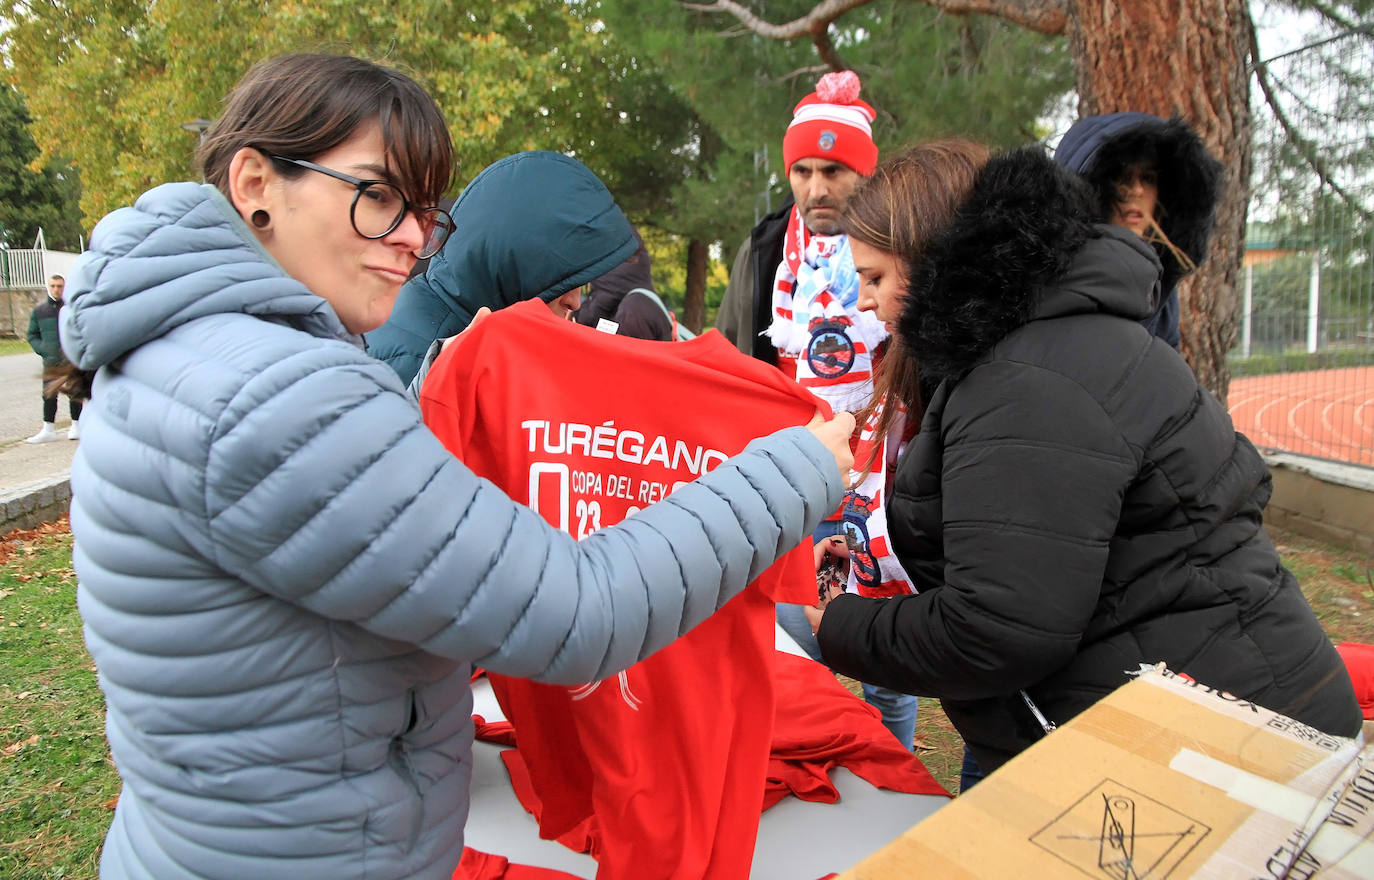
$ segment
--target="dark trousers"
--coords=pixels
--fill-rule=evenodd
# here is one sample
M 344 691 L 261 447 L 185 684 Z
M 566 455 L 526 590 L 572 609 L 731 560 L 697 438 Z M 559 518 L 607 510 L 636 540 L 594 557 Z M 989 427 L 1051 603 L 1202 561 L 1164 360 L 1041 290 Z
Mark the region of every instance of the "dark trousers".
M 43 398 L 43 422 L 55 422 L 58 405 L 57 395 Z M 82 409 L 82 401 L 69 397 L 69 410 L 71 421 L 79 420 Z
M 55 390 L 48 396 L 49 384 L 63 375 L 64 367 L 60 366 L 53 367 L 45 366 L 43 372 L 43 421 L 47 423 L 55 422 L 58 403 L 57 398 L 59 392 Z M 68 395 L 70 419 L 74 422 L 79 419 L 82 410 L 83 400 Z
M 969 749 L 965 745 L 960 783 L 960 794 L 965 793 L 980 781 L 986 777 Z

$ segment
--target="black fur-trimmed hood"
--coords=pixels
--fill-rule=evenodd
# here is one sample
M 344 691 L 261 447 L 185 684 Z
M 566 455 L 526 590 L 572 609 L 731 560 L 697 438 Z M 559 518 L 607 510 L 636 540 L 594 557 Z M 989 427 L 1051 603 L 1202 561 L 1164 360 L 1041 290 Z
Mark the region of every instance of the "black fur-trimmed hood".
M 897 331 L 915 354 L 925 383 L 963 376 L 996 343 L 1029 321 L 1083 313 L 1108 313 L 1138 321 L 1152 313 L 1158 301 L 1160 262 L 1148 244 L 1129 230 L 1097 224 L 1094 198 L 1084 183 L 1055 164 L 1034 146 L 993 157 L 977 177 L 971 192 L 952 221 L 908 266 L 909 292 Z
M 1147 113 L 1104 114 L 1079 120 L 1066 132 L 1055 152 L 1055 161 L 1084 178 L 1093 188 L 1097 202 L 1097 219 L 1105 223 L 1111 216 L 1116 200 L 1115 182 L 1130 165 L 1143 161 L 1155 166 L 1158 175 L 1159 203 L 1164 209 L 1159 225 L 1172 242 L 1199 266 L 1206 257 L 1215 221 L 1215 211 L 1220 191 L 1221 165 L 1207 150 L 1199 136 L 1178 116 L 1165 120 Z M 1171 291 L 1186 271 L 1162 244 L 1154 246 L 1164 266 L 1163 291 Z

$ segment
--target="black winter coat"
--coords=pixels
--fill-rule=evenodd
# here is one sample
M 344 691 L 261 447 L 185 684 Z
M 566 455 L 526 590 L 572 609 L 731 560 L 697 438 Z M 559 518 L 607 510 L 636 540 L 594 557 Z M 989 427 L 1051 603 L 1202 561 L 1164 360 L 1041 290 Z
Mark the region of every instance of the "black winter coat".
M 1362 721 L 1345 668 L 1261 525 L 1271 479 L 1259 455 L 1177 353 L 1136 323 L 1155 308 L 1161 264 L 1149 246 L 1129 230 L 1096 225 L 1087 189 L 1038 153 L 1024 150 L 989 162 L 959 216 L 910 268 L 911 291 L 897 328 L 936 388 L 918 434 L 899 464 L 887 514 L 897 556 L 921 588 L 920 594 L 882 601 L 842 595 L 830 604 L 817 634 L 826 662 L 841 673 L 906 692 L 937 697 L 985 770 L 993 770 L 1044 734 L 1018 693 L 1023 688 L 1051 721 L 1062 724 L 1129 679 L 1143 665 L 1157 662 L 1333 734 L 1354 736 Z
M 778 267 L 782 261 L 787 224 L 795 202 L 790 192 L 780 207 L 763 218 L 751 231 L 749 237 L 738 250 L 731 271 L 729 281 L 717 314 L 716 327 L 743 353 L 770 364 L 778 364 L 778 350 L 766 333 L 771 324 L 773 312 L 773 287 Z

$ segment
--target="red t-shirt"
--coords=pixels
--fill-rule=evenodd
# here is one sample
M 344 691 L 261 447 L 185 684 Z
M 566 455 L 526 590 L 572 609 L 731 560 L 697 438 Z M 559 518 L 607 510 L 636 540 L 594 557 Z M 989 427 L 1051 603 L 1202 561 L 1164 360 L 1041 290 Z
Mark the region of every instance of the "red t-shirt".
M 950 796 L 912 751 L 902 746 L 882 724 L 879 711 L 849 692 L 826 667 L 806 657 L 775 650 L 772 656 L 771 678 L 777 705 L 766 788 L 761 806 L 764 811 L 790 794 L 804 801 L 835 803 L 840 795 L 829 772 L 840 765 L 879 788 L 914 794 Z M 532 789 L 529 774 L 517 749 L 506 749 L 501 756 L 508 769 L 514 793 L 523 806 L 537 818 L 543 815 L 543 805 Z M 599 832 L 593 818 L 558 836 L 559 842 L 580 853 L 599 849 Z M 478 739 L 510 745 L 506 730 L 484 722 L 478 725 Z
M 465 847 L 459 864 L 452 876 L 452 880 L 581 880 L 577 876 L 559 870 L 512 863 L 504 857 Z
M 789 794 L 808 801 L 835 803 L 840 794 L 829 778 L 829 771 L 840 765 L 877 787 L 914 794 L 949 796 L 920 760 L 882 725 L 880 711 L 851 694 L 822 663 L 777 650 L 772 657 L 772 678 L 780 709 L 775 720 L 767 792 L 763 806 L 765 810 Z
M 446 349 L 425 381 L 420 401 L 427 425 L 465 464 L 578 539 L 655 502 L 743 449 L 751 439 L 810 419 L 819 402 L 776 370 L 737 352 L 718 332 L 671 344 L 610 335 L 553 317 L 543 302 L 529 301 L 502 310 L 471 328 Z M 598 878 L 748 878 L 767 772 L 775 704 L 769 670 L 774 648 L 774 602 L 815 602 L 814 564 L 808 540 L 769 569 L 717 614 L 663 651 L 614 678 L 569 689 L 492 675 L 493 689 L 512 724 L 541 805 L 541 836 L 554 839 L 594 816 Z

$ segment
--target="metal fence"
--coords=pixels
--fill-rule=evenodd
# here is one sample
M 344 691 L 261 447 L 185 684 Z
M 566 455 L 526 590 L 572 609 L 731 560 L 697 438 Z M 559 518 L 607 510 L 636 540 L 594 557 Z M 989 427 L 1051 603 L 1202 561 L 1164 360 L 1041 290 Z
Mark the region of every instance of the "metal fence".
M 1229 402 L 1235 422 L 1258 446 L 1374 467 L 1374 87 L 1374 37 L 1365 31 L 1337 34 L 1257 65 L 1254 84 L 1254 172 L 1249 210 L 1240 334 L 1230 360 L 1233 374 Z
M 43 252 L 39 250 L 25 249 L 0 249 L 0 287 L 17 288 L 44 288 L 47 277 L 44 273 Z
M 53 275 L 68 276 L 79 255 L 71 252 L 51 250 L 46 248 L 24 249 L 0 248 L 0 289 L 44 290 L 48 279 Z
M 28 249 L 16 249 L 0 248 L 0 337 L 15 337 L 25 335 L 33 308 L 47 295 L 46 281 L 53 275 L 68 277 L 79 254 L 42 248 Z

